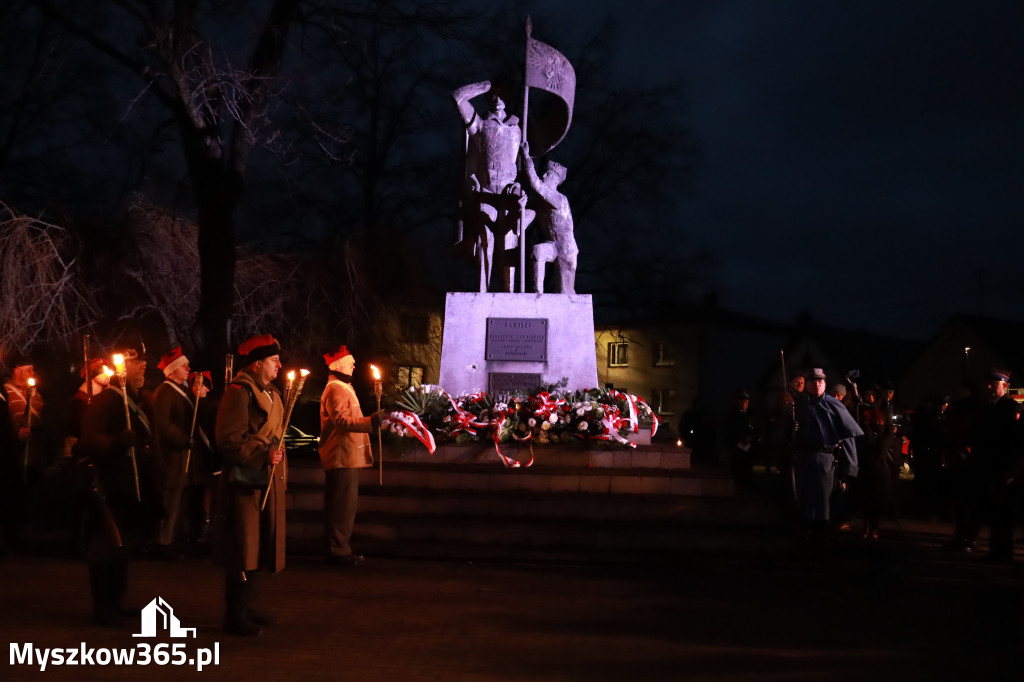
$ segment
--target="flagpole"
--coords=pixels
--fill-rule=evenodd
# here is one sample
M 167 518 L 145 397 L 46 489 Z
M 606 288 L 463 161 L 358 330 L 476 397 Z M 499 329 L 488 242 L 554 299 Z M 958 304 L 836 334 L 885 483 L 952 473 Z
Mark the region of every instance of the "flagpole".
M 532 31 L 532 20 L 528 14 L 525 24 L 526 39 L 524 53 L 524 88 L 522 118 L 522 142 L 527 142 L 529 88 L 527 75 L 529 68 L 529 48 Z M 520 207 L 519 214 L 519 242 L 520 250 L 519 289 L 521 293 L 526 293 L 525 262 L 525 253 L 526 239 L 524 223 L 525 207 Z

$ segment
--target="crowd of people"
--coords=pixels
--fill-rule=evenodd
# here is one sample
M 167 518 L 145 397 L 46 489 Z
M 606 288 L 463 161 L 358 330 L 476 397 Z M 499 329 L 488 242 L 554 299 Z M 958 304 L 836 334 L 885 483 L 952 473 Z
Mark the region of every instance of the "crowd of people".
M 139 614 L 124 604 L 130 562 L 139 555 L 173 562 L 186 550 L 212 554 L 224 571 L 224 632 L 251 637 L 276 621 L 260 604 L 259 594 L 263 576 L 283 570 L 285 557 L 286 413 L 291 381 L 283 394 L 276 382 L 281 368 L 280 343 L 269 334 L 251 337 L 238 347 L 240 372 L 229 377 L 221 398 L 208 397 L 212 387 L 210 372 L 193 372 L 188 358 L 178 346 L 161 355 L 157 365 L 164 379 L 150 391 L 146 386 L 147 354 L 143 343 L 123 343 L 114 354 L 82 362 L 79 389 L 57 409 L 43 401 L 31 357 L 13 352 L 1 358 L 8 369 L 0 394 L 0 470 L 3 506 L 0 522 L 0 557 L 21 546 L 32 503 L 56 470 L 70 501 L 68 541 L 86 561 L 95 623 L 105 627 L 122 627 L 126 617 Z M 367 435 L 381 424 L 381 413 L 364 416 L 351 384 L 356 359 L 344 345 L 324 356 L 330 376 L 321 399 L 320 460 L 326 472 L 324 550 L 329 565 L 351 567 L 362 561 L 349 544 L 357 508 L 358 470 L 374 463 Z M 46 419 L 59 419 L 62 441 L 56 449 Z
M 1024 474 L 1024 427 L 1019 420 L 1020 405 L 1008 395 L 1010 373 L 993 370 L 982 387 L 966 381 L 954 396 L 927 395 L 912 411 L 898 406 L 893 383 L 859 389 L 856 372 L 830 384 L 821 369 L 790 374 L 787 390 L 763 419 L 752 412 L 749 392 L 741 392 L 723 422 L 724 456 L 740 489 L 750 484 L 755 464 L 780 476 L 783 503 L 800 519 L 803 538 L 815 543 L 828 531 L 854 531 L 871 541 L 879 539 L 881 519 L 911 512 L 927 519 L 953 521 L 956 529 L 946 546 L 951 550 L 976 553 L 978 534 L 984 522 L 990 525 L 989 560 L 999 562 L 1012 561 L 1014 525 L 1022 514 Z M 714 447 L 709 422 L 689 415 L 681 430 L 692 432 L 695 424 L 702 424 L 704 433 L 694 440 L 706 459 Z M 912 496 L 900 500 L 898 486 L 912 490 Z M 912 479 L 912 484 L 897 486 L 901 478 Z

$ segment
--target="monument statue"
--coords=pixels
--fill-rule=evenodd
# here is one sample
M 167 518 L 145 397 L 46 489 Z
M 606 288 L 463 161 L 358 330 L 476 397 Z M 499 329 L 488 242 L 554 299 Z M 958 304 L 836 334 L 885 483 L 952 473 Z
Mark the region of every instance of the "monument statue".
M 529 155 L 529 144 L 523 143 L 522 164 L 529 180 L 530 186 L 542 199 L 544 206 L 538 213 L 544 236 L 549 240 L 535 244 L 532 252 L 534 263 L 534 290 L 538 293 L 544 293 L 545 264 L 557 261 L 560 285 L 559 294 L 575 294 L 574 287 L 578 250 L 574 236 L 573 220 L 567 196 L 558 191 L 558 186 L 566 179 L 566 170 L 564 166 L 549 160 L 543 177 L 538 177 L 532 160 Z
M 492 91 L 492 108 L 484 118 L 478 114 L 470 100 L 493 90 L 489 80 L 467 85 L 453 91 L 453 97 L 465 125 L 466 133 L 465 147 L 466 159 L 464 193 L 462 197 L 457 244 L 472 252 L 479 266 L 479 292 L 487 293 L 494 263 L 502 267 L 504 291 L 514 292 L 516 270 L 519 275 L 519 292 L 526 292 L 525 271 L 526 230 L 536 215 L 526 207 L 526 196 L 516 179 L 519 168 L 517 160 L 521 144 L 528 139 L 541 156 L 555 147 L 565 136 L 571 123 L 576 79 L 572 66 L 558 50 L 531 37 L 532 22 L 526 18 L 525 75 L 522 120 L 505 114 L 505 102 Z M 529 97 L 532 88 L 554 96 L 555 106 L 548 107 L 540 125 L 528 131 Z M 518 264 L 513 254 L 518 244 Z M 540 250 L 546 254 L 551 248 L 545 247 Z
M 479 292 L 447 292 L 445 307 L 439 382 L 452 396 L 487 391 L 504 395 L 531 395 L 544 384 L 565 383 L 566 390 L 575 391 L 598 386 L 592 296 L 574 293 L 577 252 L 569 200 L 559 189 L 566 176 L 565 167 L 549 161 L 542 177 L 538 177 L 531 151 L 538 159 L 552 150 L 566 135 L 572 119 L 576 79 L 572 66 L 556 48 L 531 38 L 532 25 L 527 18 L 526 31 L 523 107 L 519 117 L 507 115 L 505 91 L 488 81 L 467 84 L 451 93 L 465 127 L 465 171 L 460 202 L 457 242 L 466 253 L 472 251 L 479 268 Z M 558 263 L 561 284 L 559 294 L 528 295 L 526 277 L 527 227 L 538 217 L 545 233 L 531 240 L 536 274 L 532 284 L 542 294 L 547 263 Z M 504 275 L 504 290 L 488 291 L 492 269 L 496 265 Z M 485 114 L 480 100 L 489 96 L 490 108 Z
M 469 242 L 479 265 L 480 291 L 487 292 L 495 259 L 495 240 L 502 244 L 496 259 L 503 269 L 504 291 L 514 291 L 515 262 L 508 254 L 515 251 L 535 213 L 525 208 L 527 199 L 517 181 L 517 161 L 522 135 L 517 116 L 506 116 L 504 101 L 496 95 L 492 97 L 492 109 L 484 119 L 479 116 L 470 100 L 491 90 L 491 82 L 484 81 L 461 87 L 452 94 L 466 127 L 466 174 L 468 194 L 464 197 L 462 209 L 460 242 Z

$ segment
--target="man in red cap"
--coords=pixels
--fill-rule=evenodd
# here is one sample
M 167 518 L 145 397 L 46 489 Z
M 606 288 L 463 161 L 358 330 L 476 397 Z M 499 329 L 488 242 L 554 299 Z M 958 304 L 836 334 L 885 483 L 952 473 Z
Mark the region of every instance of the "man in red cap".
M 160 358 L 158 367 L 165 374 L 165 379 L 154 392 L 154 406 L 155 450 L 163 465 L 163 496 L 165 515 L 159 527 L 156 550 L 158 556 L 166 560 L 174 560 L 181 555 L 177 545 L 183 520 L 191 522 L 188 531 L 194 535 L 198 534 L 202 507 L 202 487 L 205 477 L 200 458 L 191 454 L 196 451 L 192 428 L 196 397 L 188 383 L 190 364 L 179 345 Z M 182 514 L 183 504 L 186 511 Z
M 36 376 L 31 358 L 26 354 L 12 354 L 9 363 L 11 370 L 5 385 L 9 409 L 16 433 L 21 445 L 17 454 L 23 468 L 27 469 L 21 476 L 31 484 L 40 476 L 45 462 L 45 447 L 42 418 L 43 414 L 43 401 L 37 388 L 29 388 L 30 384 L 34 387 Z
M 0 558 L 10 555 L 10 549 L 6 543 L 10 540 L 16 540 L 20 511 L 15 505 L 18 482 L 18 462 L 16 456 L 18 441 L 10 412 L 8 395 L 5 386 L 0 382 Z
M 324 516 L 326 562 L 331 565 L 345 567 L 354 566 L 363 560 L 362 556 L 354 554 L 349 543 L 354 524 L 358 501 L 358 469 L 373 466 L 373 458 L 368 435 L 372 429 L 379 428 L 381 419 L 380 412 L 364 418 L 351 382 L 356 359 L 343 344 L 336 351 L 323 355 L 331 375 L 321 397 L 320 412 L 321 429 L 319 451 L 321 462 L 325 472 Z
M 280 391 L 273 383 L 281 369 L 280 344 L 270 334 L 249 338 L 238 349 L 243 367 L 226 389 L 218 410 L 215 430 L 217 446 L 225 461 L 220 499 L 222 520 L 220 558 L 225 567 L 225 633 L 250 637 L 261 633 L 261 626 L 274 624 L 275 620 L 271 615 L 258 609 L 258 572 L 276 573 L 283 569 L 285 558 L 285 474 L 287 467 L 283 445 L 284 407 Z M 266 505 L 261 508 L 265 491 L 267 495 Z

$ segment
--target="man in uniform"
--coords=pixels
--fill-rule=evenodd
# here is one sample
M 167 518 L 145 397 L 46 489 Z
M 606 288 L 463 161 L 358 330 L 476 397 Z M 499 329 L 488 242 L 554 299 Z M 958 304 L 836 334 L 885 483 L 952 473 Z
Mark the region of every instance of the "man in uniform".
M 22 467 L 21 477 L 24 482 L 30 485 L 34 484 L 40 475 L 45 464 L 45 446 L 42 420 L 43 408 L 43 401 L 38 390 L 30 387 L 30 383 L 34 385 L 36 377 L 32 361 L 26 354 L 14 354 L 10 363 L 12 367 L 9 377 L 5 384 L 9 409 L 18 440 L 21 444 L 17 455 Z
M 157 464 L 150 451 L 152 417 L 144 411 L 141 393 L 147 364 L 144 347 L 140 344 L 123 349 L 124 376 L 113 379 L 108 387 L 92 399 L 83 417 L 80 453 L 88 460 L 93 513 L 86 542 L 86 559 L 88 564 L 95 622 L 103 627 L 119 627 L 123 616 L 138 613 L 124 609 L 123 599 L 127 586 L 128 561 L 137 547 L 150 538 L 162 513 Z
M 1009 372 L 993 370 L 986 385 L 989 399 L 981 404 L 978 414 L 976 444 L 978 461 L 981 468 L 983 484 L 987 487 L 991 522 L 990 549 L 987 558 L 993 562 L 1008 563 L 1013 561 L 1013 544 L 1014 516 L 1018 495 L 1018 487 L 1023 481 L 1016 481 L 1022 458 L 1021 426 L 1019 422 L 1019 406 L 1007 393 L 1010 377 Z
M 18 468 L 16 454 L 18 447 L 18 442 L 10 412 L 6 388 L 0 383 L 0 559 L 10 554 L 8 542 L 16 539 L 17 527 L 18 510 L 14 505 L 15 493 L 18 477 Z
M 836 475 L 842 488 L 847 479 L 856 477 L 858 470 L 857 456 L 854 438 L 864 434 L 843 404 L 826 393 L 826 376 L 822 369 L 816 368 L 809 373 L 804 394 L 796 397 L 794 409 L 795 415 L 783 419 L 785 433 L 789 434 L 794 448 L 793 466 L 797 505 L 803 539 L 812 545 L 819 545 L 824 541 L 830 516 L 830 500 Z
M 258 572 L 277 573 L 283 569 L 285 560 L 285 493 L 287 464 L 283 447 L 284 407 L 279 389 L 272 383 L 277 377 L 281 367 L 279 342 L 269 334 L 249 338 L 238 349 L 243 367 L 226 389 L 218 410 L 215 430 L 217 447 L 224 459 L 220 503 L 222 508 L 220 554 L 225 570 L 225 612 L 224 631 L 231 635 L 252 636 L 260 634 L 261 626 L 275 625 L 276 619 L 258 608 Z
M 331 375 L 321 397 L 320 410 L 321 430 L 319 452 L 326 479 L 324 499 L 325 547 L 327 564 L 338 566 L 354 566 L 364 558 L 353 553 L 349 543 L 354 524 L 358 500 L 358 469 L 372 466 L 373 458 L 368 433 L 380 426 L 381 414 L 376 413 L 369 417 L 363 416 L 351 381 L 356 359 L 343 344 L 336 351 L 323 355 Z
M 183 518 L 192 525 L 187 529 L 194 534 L 198 533 L 199 520 L 195 511 L 196 505 L 202 505 L 202 463 L 198 455 L 192 429 L 196 397 L 188 383 L 191 365 L 179 345 L 160 358 L 158 365 L 165 375 L 165 379 L 154 392 L 154 419 L 156 451 L 163 466 L 163 495 L 165 514 L 160 526 L 157 541 L 157 555 L 164 559 L 173 561 L 181 554 L 175 544 L 179 539 Z
M 108 370 L 109 361 L 103 358 L 92 358 L 87 365 L 83 365 L 80 375 L 83 381 L 78 390 L 70 399 L 69 410 L 69 421 L 67 433 L 65 440 L 65 454 L 70 455 L 74 446 L 81 438 L 82 423 L 85 413 L 93 398 L 99 395 L 109 385 L 113 370 Z

